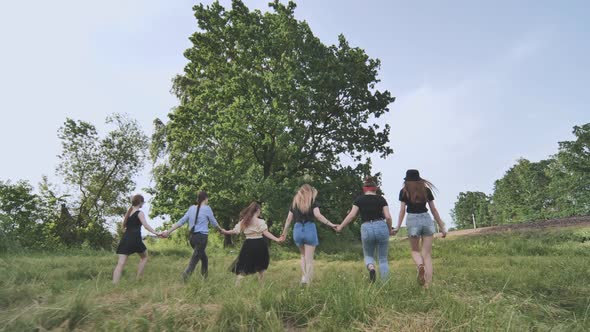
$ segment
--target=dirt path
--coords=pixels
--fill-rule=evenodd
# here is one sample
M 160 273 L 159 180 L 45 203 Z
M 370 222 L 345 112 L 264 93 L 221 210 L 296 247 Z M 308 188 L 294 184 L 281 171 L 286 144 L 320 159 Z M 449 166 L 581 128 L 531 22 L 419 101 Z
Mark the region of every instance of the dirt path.
M 459 236 L 479 234 L 495 233 L 510 230 L 540 229 L 547 228 L 561 227 L 584 226 L 590 227 L 590 216 L 583 216 L 579 217 L 572 217 L 556 219 L 537 221 L 525 223 L 503 225 L 497 226 L 485 227 L 474 229 L 461 230 L 449 232 L 447 236 Z M 438 237 L 441 234 L 437 234 Z

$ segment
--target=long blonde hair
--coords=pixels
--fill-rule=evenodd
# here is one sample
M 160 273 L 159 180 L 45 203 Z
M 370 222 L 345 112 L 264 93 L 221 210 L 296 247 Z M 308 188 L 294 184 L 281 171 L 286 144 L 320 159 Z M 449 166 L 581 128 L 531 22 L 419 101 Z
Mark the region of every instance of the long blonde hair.
M 292 209 L 297 209 L 304 213 L 311 211 L 312 202 L 316 199 L 318 193 L 315 188 L 308 184 L 303 184 L 299 189 L 293 199 L 292 205 Z

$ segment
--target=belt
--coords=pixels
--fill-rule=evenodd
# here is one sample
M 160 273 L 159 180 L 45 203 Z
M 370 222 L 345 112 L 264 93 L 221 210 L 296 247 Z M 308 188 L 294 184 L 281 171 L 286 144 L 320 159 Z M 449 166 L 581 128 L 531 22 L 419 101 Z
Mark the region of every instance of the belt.
M 362 222 L 364 223 L 372 223 L 385 221 L 385 219 L 381 218 L 380 219 L 376 219 L 365 221 Z

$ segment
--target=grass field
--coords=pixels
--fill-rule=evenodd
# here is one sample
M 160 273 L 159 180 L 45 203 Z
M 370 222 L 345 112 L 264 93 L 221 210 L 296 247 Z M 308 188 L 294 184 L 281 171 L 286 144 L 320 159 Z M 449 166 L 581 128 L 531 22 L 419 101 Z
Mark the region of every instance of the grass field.
M 341 331 L 345 330 L 402 331 L 462 330 L 492 331 L 499 330 L 522 331 L 526 330 L 579 331 L 590 330 L 590 228 L 576 227 L 550 230 L 528 230 L 436 240 L 434 249 L 435 263 L 435 278 L 433 288 L 425 291 L 416 285 L 415 272 L 405 241 L 393 240 L 390 252 L 392 279 L 385 283 L 369 284 L 357 248 L 341 255 L 320 255 L 316 265 L 316 278 L 310 288 L 299 288 L 298 261 L 289 254 L 273 260 L 264 284 L 260 286 L 254 277 L 246 279 L 238 289 L 234 285 L 234 276 L 226 270 L 234 256 L 220 251 L 210 253 L 210 278 L 193 277 L 186 285 L 180 279 L 180 274 L 188 259 L 189 251 L 152 248 L 144 279 L 139 282 L 133 279 L 138 257 L 131 258 L 121 283 L 114 287 L 109 280 L 117 257 L 107 252 L 81 252 L 0 256 L 0 331 L 80 330 L 85 331 L 174 331 L 197 330 L 220 331 L 279 331 L 284 330 Z

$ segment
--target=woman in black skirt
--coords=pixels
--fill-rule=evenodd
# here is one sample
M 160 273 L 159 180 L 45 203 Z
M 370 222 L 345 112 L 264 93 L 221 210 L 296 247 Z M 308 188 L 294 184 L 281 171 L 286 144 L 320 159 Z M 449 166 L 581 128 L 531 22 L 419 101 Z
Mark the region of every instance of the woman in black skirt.
M 226 235 L 244 233 L 247 239 L 243 244 L 238 257 L 230 269 L 237 275 L 236 285 L 243 277 L 250 274 L 258 273 L 259 282 L 263 280 L 264 274 L 269 265 L 269 251 L 266 241 L 263 236 L 277 242 L 283 242 L 269 232 L 265 223 L 260 217 L 261 207 L 256 201 L 240 212 L 240 222 L 231 230 L 222 229 L 221 232 Z
M 142 240 L 141 233 L 141 228 L 142 224 L 149 232 L 159 236 L 162 234 L 156 232 L 152 227 L 147 224 L 144 213 L 139 210 L 144 204 L 144 198 L 140 195 L 136 195 L 132 197 L 132 206 L 130 207 L 125 215 L 123 223 L 124 233 L 119 244 L 116 252 L 119 256 L 118 263 L 113 272 L 113 283 L 118 283 L 121 277 L 122 272 L 129 256 L 134 253 L 138 253 L 140 257 L 140 261 L 137 273 L 137 278 L 141 278 L 144 269 L 147 262 L 147 249 Z

